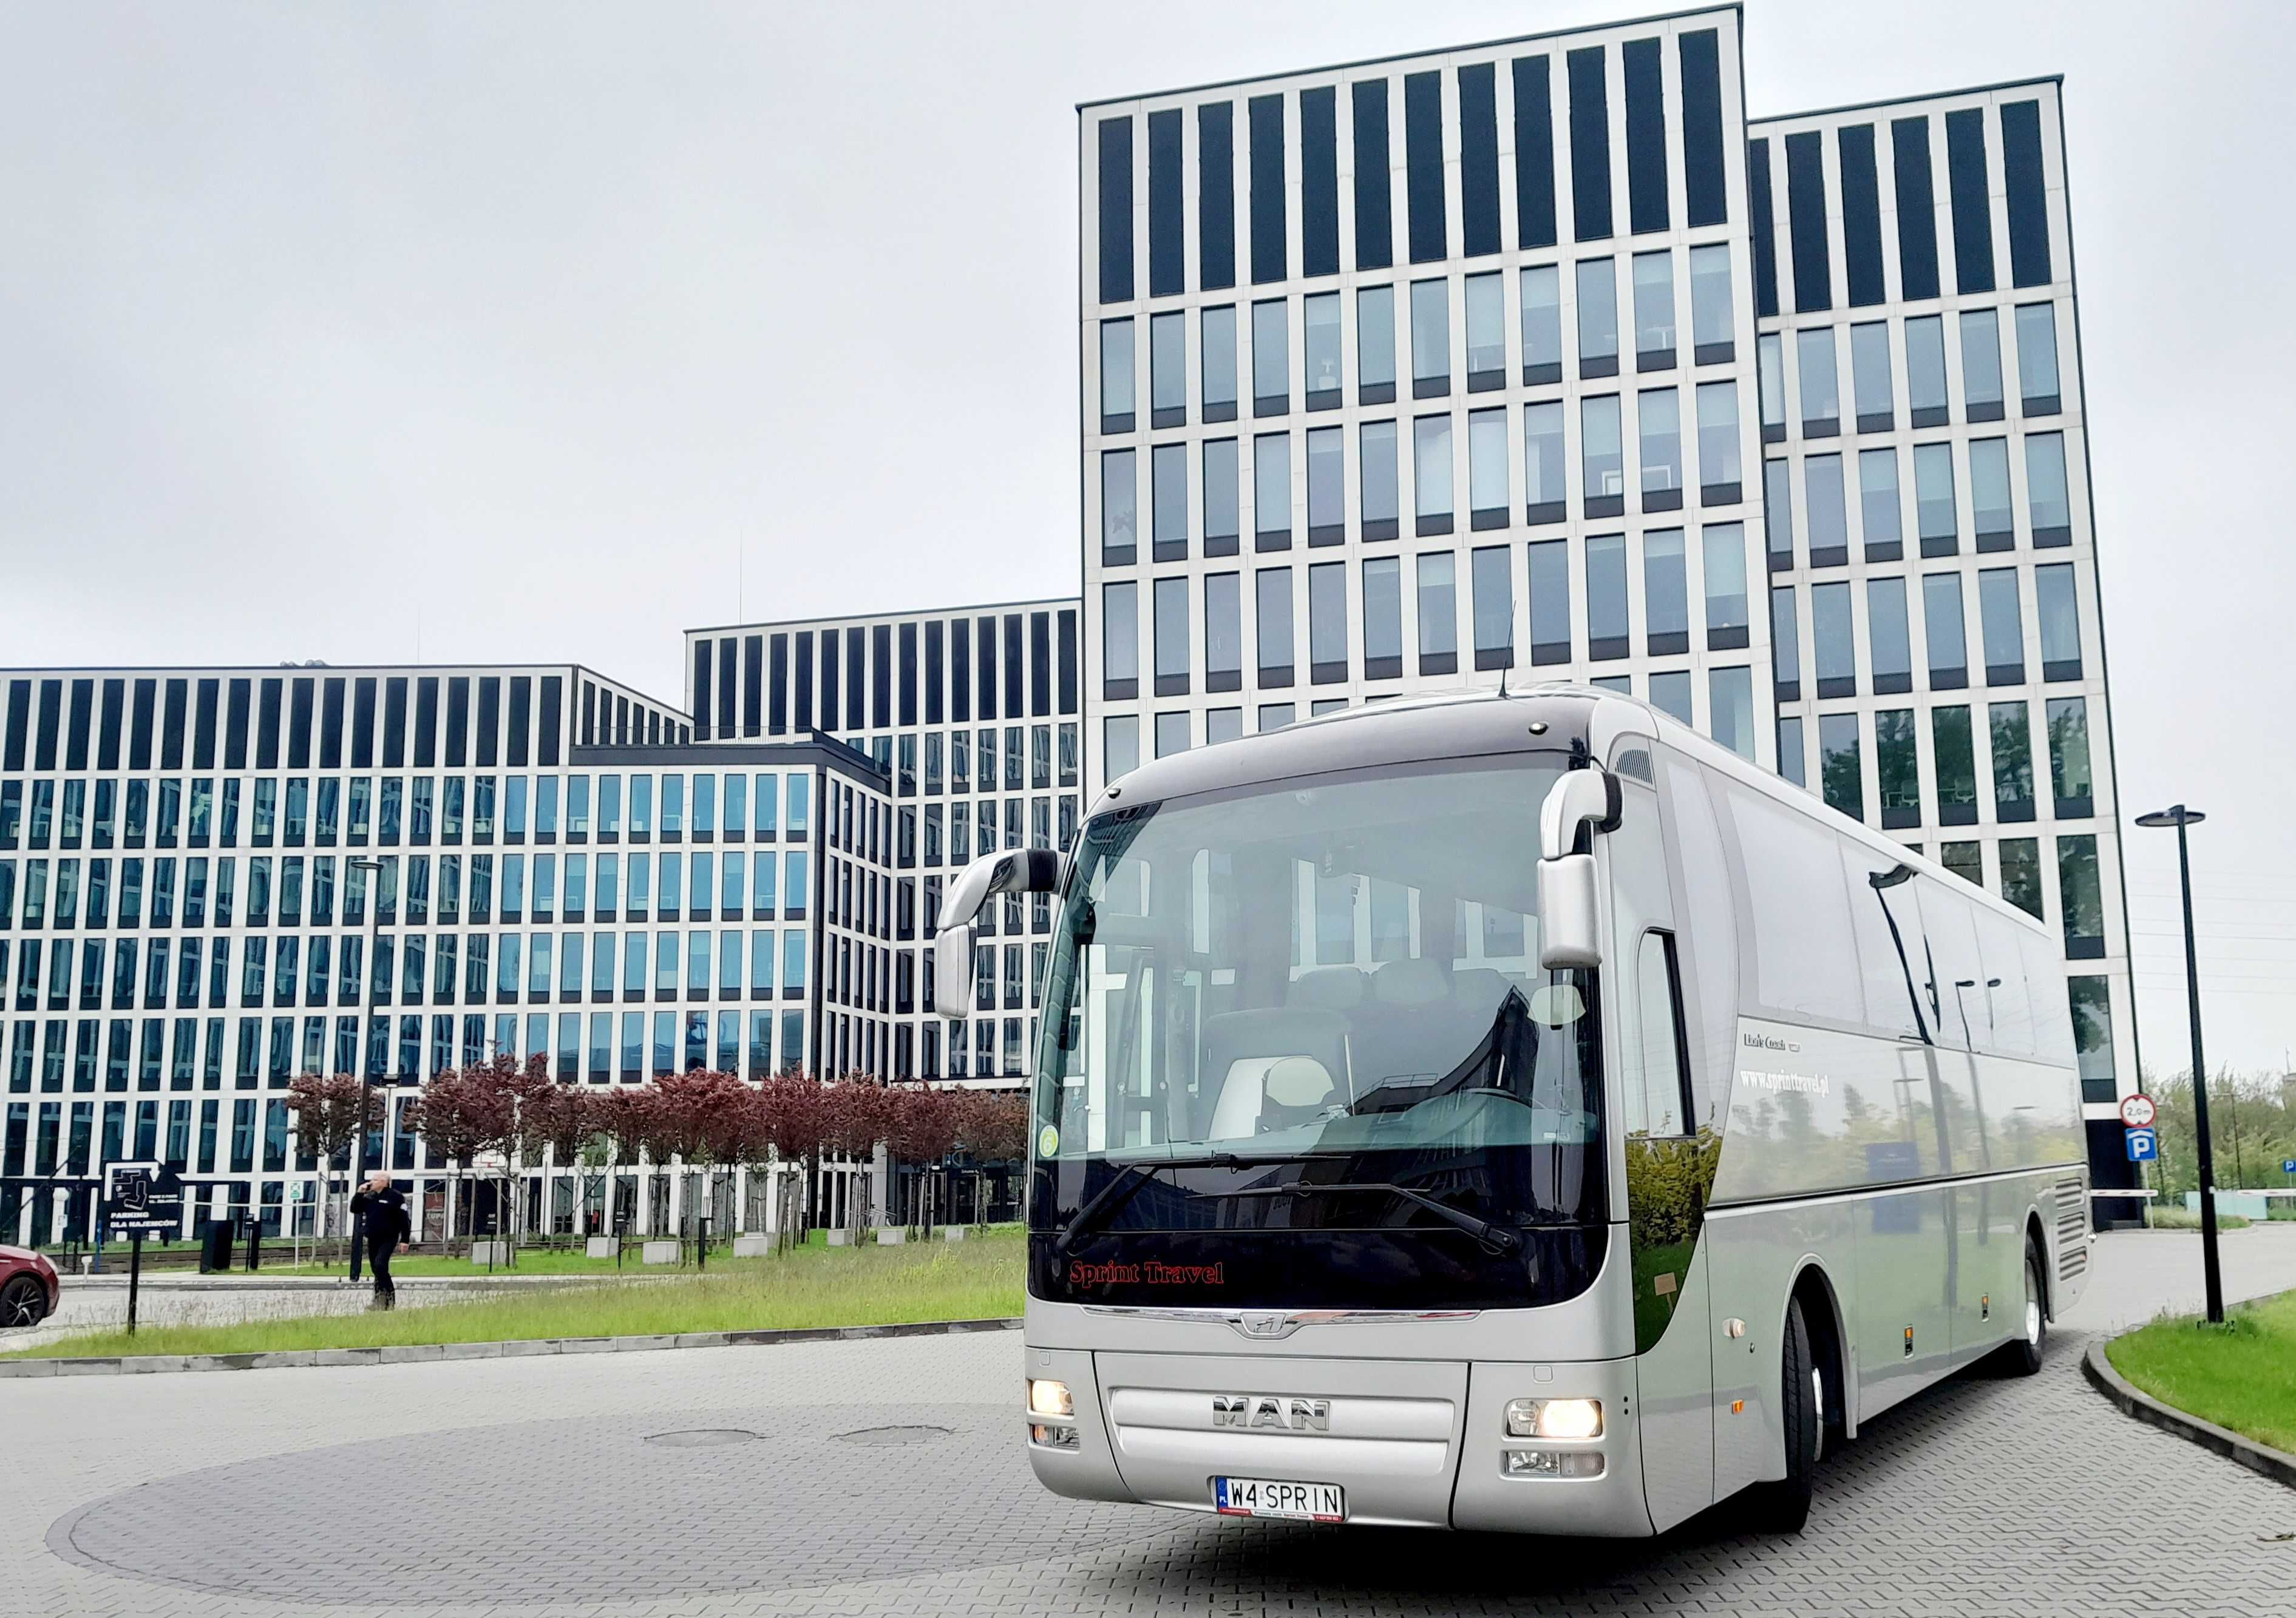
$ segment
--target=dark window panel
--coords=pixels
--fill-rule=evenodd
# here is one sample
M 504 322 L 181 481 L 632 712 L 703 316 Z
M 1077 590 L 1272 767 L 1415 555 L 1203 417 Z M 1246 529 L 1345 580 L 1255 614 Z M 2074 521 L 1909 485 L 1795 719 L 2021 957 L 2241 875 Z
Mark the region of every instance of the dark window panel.
M 866 724 L 864 702 L 865 631 L 855 625 L 845 632 L 845 723 L 849 728 Z
M 1778 314 L 1771 176 L 1767 140 L 1759 139 L 1748 143 L 1748 170 L 1755 300 L 1757 316 L 1768 317 Z
M 56 770 L 62 720 L 63 682 L 56 678 L 40 682 L 38 717 L 34 752 L 34 769 L 45 772 Z
M 65 750 L 65 769 L 75 772 L 86 770 L 94 722 L 95 682 L 91 679 L 78 679 L 70 682 L 68 726 Z
M 373 741 L 378 684 L 372 676 L 357 678 L 354 682 L 349 766 L 356 769 L 371 768 L 373 763 Z M 234 767 L 229 761 L 233 749 L 244 749 L 244 706 L 235 681 L 230 699 L 226 768 Z M 491 707 L 482 708 L 482 723 L 489 727 L 479 762 L 491 764 L 494 760 L 491 738 Z M 481 681 L 482 692 L 499 682 L 491 679 Z
M 1018 614 L 1009 614 L 1004 617 L 1004 715 L 1007 719 L 1022 717 L 1025 710 L 1023 682 L 1025 675 L 1023 655 L 1023 617 Z
M 562 676 L 551 675 L 543 677 L 540 683 L 536 764 L 540 767 L 552 767 L 560 764 L 562 720 L 563 680 Z
M 406 677 L 389 677 L 384 683 L 383 740 L 381 764 L 386 768 L 402 767 L 406 762 L 407 684 Z M 511 762 L 524 764 L 523 747 Z M 258 767 L 264 767 L 261 757 L 262 743 L 258 740 Z M 514 689 L 522 689 L 526 682 L 514 682 Z M 266 691 L 264 703 L 267 709 L 270 699 Z M 521 706 L 517 711 L 522 718 L 524 710 Z
M 1358 82 L 1352 86 L 1356 246 L 1356 268 L 1364 269 L 1389 268 L 1393 261 L 1387 80 L 1375 79 Z
M 918 723 L 918 625 L 906 623 L 899 626 L 898 703 L 899 723 L 906 727 Z
M 997 654 L 996 618 L 983 616 L 977 620 L 975 680 L 977 718 L 985 721 L 997 719 L 996 686 Z
M 1519 247 L 1528 249 L 1553 246 L 1557 242 L 1549 58 L 1539 56 L 1516 59 L 1512 64 L 1514 110 L 1514 133 Z
M 1499 163 L 1494 63 L 1463 65 L 1457 73 L 1461 132 L 1460 174 L 1463 252 L 1468 257 L 1495 254 L 1502 249 L 1499 197 Z
M 1177 109 L 1151 113 L 1147 119 L 1149 209 L 1149 273 L 1151 297 L 1176 295 L 1185 291 L 1185 248 L 1182 113 Z
M 1949 198 L 1956 267 L 1956 289 L 1964 295 L 1990 291 L 1996 285 L 1989 205 L 1987 184 L 1983 109 L 1971 108 L 1946 113 Z
M 203 678 L 197 682 L 194 705 L 193 768 L 210 769 L 216 766 L 218 734 L 221 720 L 222 681 L 213 678 Z M 342 682 L 338 680 L 329 682 L 339 687 Z
M 787 734 L 790 723 L 789 705 L 789 636 L 783 633 L 770 636 L 769 650 L 770 666 L 767 722 L 768 735 Z
M 451 676 L 447 682 L 445 764 L 450 768 L 462 768 L 469 764 L 471 682 L 469 676 Z M 322 768 L 332 768 L 340 764 L 340 745 L 333 734 L 340 716 L 340 681 L 330 681 L 327 699 L 332 716 L 323 726 Z
M 761 737 L 764 726 L 765 637 L 757 633 L 744 637 L 742 650 L 742 720 L 743 735 L 749 738 Z
M 310 744 L 317 682 L 310 677 L 298 677 L 291 683 L 287 741 L 287 768 L 302 771 L 310 767 L 311 748 Z M 424 710 L 424 719 L 429 722 L 435 701 L 437 678 L 429 676 L 423 682 L 429 689 L 429 699 Z M 427 744 L 418 756 L 417 764 L 430 764 Z
M 818 728 L 825 731 L 834 731 L 841 726 L 840 673 L 840 638 L 836 630 L 828 630 L 820 634 L 821 667 L 818 697 Z
M 511 767 L 524 767 L 529 763 L 530 716 L 533 682 L 527 676 L 512 676 L 509 682 L 509 700 L 505 725 L 504 765 Z M 387 754 L 383 762 L 387 767 L 397 761 Z
M 1059 711 L 1063 716 L 1078 713 L 1079 655 L 1078 614 L 1073 610 L 1062 610 L 1059 616 Z
M 1824 311 L 1832 308 L 1822 135 L 1815 131 L 1789 135 L 1784 139 L 1787 167 L 1790 245 L 1795 285 L 1796 312 Z
M 716 731 L 721 739 L 734 736 L 738 724 L 736 707 L 738 694 L 738 641 L 728 635 L 718 641 L 717 702 Z
M 187 726 L 188 682 L 182 679 L 168 679 L 164 685 L 160 765 L 163 769 L 176 769 L 182 767 Z
M 497 676 L 481 676 L 479 682 L 478 737 L 473 764 L 482 768 L 496 766 L 499 759 L 500 741 L 501 679 Z M 365 726 L 355 732 L 354 768 L 368 763 L 357 756 L 357 748 L 370 745 L 367 740 L 372 734 L 373 692 L 365 691 L 360 695 L 369 718 Z
M 950 624 L 950 721 L 961 724 L 971 719 L 969 669 L 971 665 L 971 620 L 958 617 Z
M 1569 110 L 1573 176 L 1574 239 L 1581 242 L 1608 239 L 1613 234 L 1611 195 L 1610 144 L 1603 49 L 1598 46 L 1571 50 L 1567 58 L 1570 94 Z
M 258 696 L 258 723 L 254 765 L 258 772 L 276 769 L 279 764 L 283 692 L 283 682 L 275 678 L 260 681 Z M 403 701 L 406 681 L 400 679 L 393 682 L 399 698 Z M 389 764 L 400 762 L 396 758 L 390 758 Z
M 1283 280 L 1289 275 L 1285 183 L 1283 97 L 1280 94 L 1251 97 L 1249 103 L 1250 183 L 1249 195 L 1252 281 L 1257 284 Z
M 1621 47 L 1626 118 L 1626 143 L 1630 232 L 1639 233 L 1666 230 L 1669 223 L 1660 40 L 1652 38 L 1625 42 Z
M 29 734 L 32 685 L 29 681 L 15 681 L 8 683 L 4 744 L 0 746 L 0 767 L 17 772 L 25 769 Z M 135 768 L 146 767 L 147 760 L 130 765 Z M 148 719 L 144 728 L 148 747 Z M 139 695 L 143 685 L 149 682 L 139 682 Z
M 693 645 L 691 674 L 691 710 L 694 715 L 697 737 L 701 740 L 709 740 L 711 712 L 713 664 L 709 640 L 697 640 Z
M 1032 717 L 1049 717 L 1052 707 L 1051 614 L 1046 611 L 1037 611 L 1029 616 L 1029 711 Z
M 1335 90 L 1328 86 L 1300 92 L 1300 137 L 1302 258 L 1301 274 L 1309 276 L 1336 274 L 1340 269 Z
M 2047 284 L 2052 279 L 2039 102 L 2032 101 L 2005 104 L 2001 110 L 2005 184 L 2013 284 L 2018 288 Z
M 1683 152 L 1687 225 L 1693 228 L 1726 223 L 1728 217 L 1724 148 L 1724 127 L 1717 30 L 1710 29 L 1678 36 L 1683 109 Z
M 112 677 L 102 682 L 96 753 L 96 769 L 107 771 L 118 769 L 123 731 L 125 727 L 126 681 Z M 207 694 L 217 683 L 210 679 L 200 682 L 201 691 Z M 208 705 L 208 728 L 211 743 L 213 724 L 212 702 Z M 195 767 L 210 767 L 210 764 L 200 764 Z
M 340 677 L 329 677 L 324 682 L 320 714 L 318 765 L 323 770 L 340 769 L 343 760 L 341 734 L 345 717 L 346 681 Z M 448 736 L 447 764 L 458 767 L 465 763 L 468 677 L 455 677 L 449 681 Z M 205 691 L 201 698 L 203 713 L 213 707 Z M 206 719 L 211 734 L 212 712 L 206 712 Z
M 1442 140 L 1441 74 L 1431 71 L 1407 75 L 1405 80 L 1408 253 L 1413 263 L 1431 262 L 1447 257 L 1447 211 L 1445 202 L 1445 168 Z
M 1933 185 L 1926 117 L 1914 117 L 1893 120 L 1891 127 L 1901 298 L 1909 301 L 1936 298 L 1939 294 Z
M 792 729 L 801 731 L 816 728 L 815 696 L 816 671 L 816 636 L 812 631 L 800 631 L 796 635 L 793 654 L 795 689 L 791 722 Z
M 1884 281 L 1874 131 L 1871 124 L 1842 127 L 1838 135 L 1848 304 L 1852 307 L 1881 304 L 1886 298 Z
M 873 625 L 871 633 L 871 722 L 873 728 L 886 729 L 892 725 L 892 662 L 893 644 L 892 625 Z
M 1234 202 L 1233 102 L 1214 102 L 1199 107 L 1199 285 L 1206 290 L 1234 286 Z
M 1100 298 L 1103 303 L 1127 302 L 1134 297 L 1133 236 L 1132 125 L 1129 118 L 1107 118 L 1098 124 L 1098 252 Z
M 923 639 L 924 724 L 936 725 L 945 722 L 944 673 L 945 659 L 944 628 L 942 621 L 936 619 L 925 623 Z

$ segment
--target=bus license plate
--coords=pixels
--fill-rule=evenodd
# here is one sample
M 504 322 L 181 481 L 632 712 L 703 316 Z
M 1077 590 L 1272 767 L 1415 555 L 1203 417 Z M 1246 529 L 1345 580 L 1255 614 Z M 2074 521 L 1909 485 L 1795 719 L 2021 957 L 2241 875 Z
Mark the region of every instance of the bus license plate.
M 1341 1486 L 1328 1483 L 1233 1477 L 1213 1478 L 1216 1508 L 1220 1514 L 1336 1523 L 1345 1521 L 1344 1494 Z

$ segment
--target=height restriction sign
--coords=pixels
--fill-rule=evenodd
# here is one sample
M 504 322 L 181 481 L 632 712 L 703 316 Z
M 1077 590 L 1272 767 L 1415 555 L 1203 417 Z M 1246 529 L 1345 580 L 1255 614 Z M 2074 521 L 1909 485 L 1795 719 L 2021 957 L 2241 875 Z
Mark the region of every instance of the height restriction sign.
M 2142 1092 L 2135 1092 L 2123 1099 L 2120 1105 L 2120 1118 L 2129 1128 L 2149 1128 L 2155 1121 L 2157 1109 L 2152 1099 Z

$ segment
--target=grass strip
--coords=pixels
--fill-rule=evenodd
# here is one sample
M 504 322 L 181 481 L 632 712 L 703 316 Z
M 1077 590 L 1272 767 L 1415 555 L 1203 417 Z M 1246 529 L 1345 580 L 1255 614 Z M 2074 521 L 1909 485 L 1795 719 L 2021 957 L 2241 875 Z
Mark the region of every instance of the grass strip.
M 268 1319 L 226 1325 L 147 1326 L 131 1338 L 119 1327 L 91 1329 L 4 1357 L 12 1358 L 255 1352 L 310 1349 L 854 1326 L 1018 1316 L 1023 1309 L 1023 1245 L 1017 1236 L 993 1236 L 964 1243 L 823 1250 L 796 1261 L 758 1261 L 737 1271 L 669 1280 L 614 1282 L 561 1289 L 516 1289 L 513 1295 L 424 1305 L 411 1293 L 391 1312 Z
M 2167 1317 L 2110 1342 L 2105 1352 L 2115 1369 L 2131 1384 L 2167 1404 L 2284 1452 L 2296 1453 L 2296 1290 L 2233 1307 L 2222 1328 L 2206 1327 L 2194 1316 Z

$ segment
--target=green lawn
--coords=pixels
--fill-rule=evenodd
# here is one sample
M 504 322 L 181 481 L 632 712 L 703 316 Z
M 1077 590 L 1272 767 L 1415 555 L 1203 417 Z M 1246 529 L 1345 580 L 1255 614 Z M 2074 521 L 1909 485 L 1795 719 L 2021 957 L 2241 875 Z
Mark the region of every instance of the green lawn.
M 235 1326 L 147 1327 L 132 1339 L 117 1328 L 77 1334 L 4 1358 L 204 1353 L 824 1327 L 1019 1316 L 1023 1307 L 1023 1245 L 1016 1230 L 961 1243 L 841 1249 L 816 1248 L 788 1261 L 750 1261 L 720 1273 L 652 1281 L 606 1281 L 574 1288 L 514 1289 L 514 1295 L 425 1305 L 409 1293 L 395 1312 L 259 1320 Z
M 520 1247 L 514 1267 L 496 1267 L 492 1273 L 540 1276 L 611 1277 L 618 1271 L 614 1258 L 590 1259 L 584 1246 Z M 410 1254 L 393 1260 L 394 1277 L 443 1277 L 459 1279 L 488 1274 L 488 1267 L 461 1254 Z M 338 1277 L 347 1273 L 345 1261 L 295 1265 L 284 1257 L 292 1251 L 275 1239 L 266 1243 L 266 1261 L 257 1272 L 235 1271 L 235 1277 L 258 1280 L 268 1277 Z M 772 1258 L 734 1258 L 730 1242 L 712 1239 L 707 1271 L 750 1271 L 779 1261 Z M 659 1277 L 681 1273 L 675 1266 L 645 1266 L 642 1262 L 643 1238 L 632 1237 L 627 1241 L 620 1267 L 620 1274 Z M 808 1254 L 828 1254 L 825 1230 L 808 1231 Z M 1019 1231 L 1018 1225 L 990 1227 L 989 1240 Z M 685 1246 L 684 1273 L 693 1273 L 693 1248 Z M 977 1231 L 971 1239 L 983 1239 Z
M 2279 1450 L 2296 1454 L 2296 1290 L 2232 1308 L 2225 1328 L 2206 1328 L 2194 1316 L 2165 1318 L 2112 1341 L 2105 1351 L 2114 1368 L 2130 1383 L 2164 1402 Z

